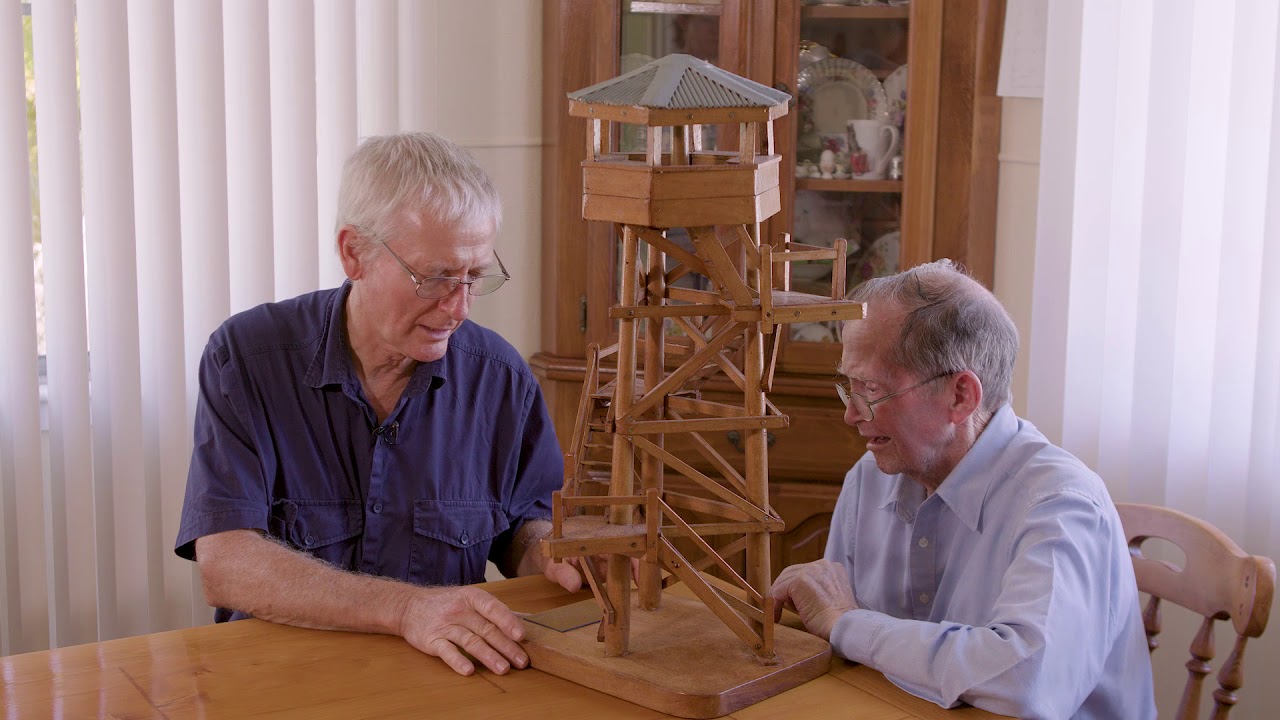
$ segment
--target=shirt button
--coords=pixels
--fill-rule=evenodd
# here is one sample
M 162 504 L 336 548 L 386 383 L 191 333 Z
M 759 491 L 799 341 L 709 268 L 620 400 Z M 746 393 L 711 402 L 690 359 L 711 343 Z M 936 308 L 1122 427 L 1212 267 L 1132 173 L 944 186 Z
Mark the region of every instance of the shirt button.
M 372 506 L 372 510 L 375 514 L 383 512 L 383 503 L 377 502 Z
M 921 604 L 928 604 L 930 600 L 930 596 L 927 594 L 922 594 L 918 597 Z
M 929 544 L 929 540 L 927 538 L 921 537 L 918 542 L 919 547 L 923 548 L 927 548 Z
M 465 546 L 469 544 L 469 536 L 467 532 L 463 532 L 459 538 L 459 543 Z
M 311 534 L 304 537 L 304 544 L 309 547 L 314 545 L 314 538 Z

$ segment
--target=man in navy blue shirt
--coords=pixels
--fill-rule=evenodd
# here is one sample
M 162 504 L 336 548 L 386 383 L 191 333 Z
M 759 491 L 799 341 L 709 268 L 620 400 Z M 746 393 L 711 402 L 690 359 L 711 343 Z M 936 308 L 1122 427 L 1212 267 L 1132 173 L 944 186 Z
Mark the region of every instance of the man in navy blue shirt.
M 341 287 L 251 309 L 227 320 L 211 337 L 201 362 L 193 454 L 176 553 L 199 563 L 207 600 L 224 620 L 249 616 L 304 627 L 396 634 L 465 675 L 475 671 L 465 652 L 498 674 L 527 664 L 521 621 L 494 597 L 467 584 L 483 580 L 486 559 L 509 575 L 542 572 L 571 591 L 582 585 L 575 567 L 545 561 L 537 541 L 550 530 L 550 494 L 561 485 L 562 458 L 539 387 L 519 354 L 498 335 L 466 320 L 473 297 L 495 291 L 510 277 L 493 247 L 502 216 L 492 180 L 462 148 L 427 133 L 368 138 L 345 164 L 340 193 L 335 244 L 348 280 Z

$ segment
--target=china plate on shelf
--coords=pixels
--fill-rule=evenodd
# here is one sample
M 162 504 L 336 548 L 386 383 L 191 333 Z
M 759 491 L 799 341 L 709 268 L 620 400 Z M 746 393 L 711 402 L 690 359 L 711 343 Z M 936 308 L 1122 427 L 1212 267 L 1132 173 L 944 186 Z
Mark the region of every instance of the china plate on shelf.
M 883 86 L 888 102 L 889 116 L 890 122 L 897 126 L 900 132 L 904 132 L 907 103 L 907 93 L 908 67 L 906 63 L 898 67 L 885 78 Z
M 847 239 L 849 255 L 853 253 L 860 247 L 860 235 L 847 198 L 838 194 L 807 191 L 800 191 L 795 194 L 794 205 L 793 238 L 799 243 L 823 247 L 832 247 L 835 238 Z
M 828 58 L 809 65 L 799 73 L 797 83 L 800 113 L 800 130 L 799 147 L 800 151 L 818 149 L 823 134 L 846 133 L 848 120 L 857 119 L 874 119 L 888 123 L 889 109 L 884 87 L 869 69 L 859 63 L 843 58 Z
M 848 295 L 863 282 L 872 278 L 889 276 L 898 272 L 901 241 L 900 231 L 894 230 L 883 235 L 875 240 L 851 269 L 847 281 Z

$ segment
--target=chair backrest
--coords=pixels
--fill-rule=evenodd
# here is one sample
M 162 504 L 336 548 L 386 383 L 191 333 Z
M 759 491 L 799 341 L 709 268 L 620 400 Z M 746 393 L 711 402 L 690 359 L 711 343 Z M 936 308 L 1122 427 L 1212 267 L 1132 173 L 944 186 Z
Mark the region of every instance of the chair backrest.
M 1158 647 L 1161 627 L 1160 604 L 1162 600 L 1182 606 L 1205 618 L 1192 643 L 1187 668 L 1189 673 L 1176 717 L 1180 720 L 1198 718 L 1203 679 L 1209 672 L 1214 653 L 1213 628 L 1217 620 L 1230 620 L 1237 636 L 1233 649 L 1217 674 L 1219 688 L 1214 691 L 1214 720 L 1225 718 L 1237 701 L 1236 691 L 1243 685 L 1243 658 L 1247 639 L 1259 637 L 1265 629 L 1270 612 L 1276 577 L 1275 564 L 1268 558 L 1246 554 L 1231 539 L 1210 524 L 1174 509 L 1138 504 L 1117 504 L 1133 561 L 1138 588 L 1151 596 L 1143 615 L 1150 651 Z M 1185 556 L 1185 567 L 1145 557 L 1140 546 L 1147 538 L 1161 538 L 1179 547 Z

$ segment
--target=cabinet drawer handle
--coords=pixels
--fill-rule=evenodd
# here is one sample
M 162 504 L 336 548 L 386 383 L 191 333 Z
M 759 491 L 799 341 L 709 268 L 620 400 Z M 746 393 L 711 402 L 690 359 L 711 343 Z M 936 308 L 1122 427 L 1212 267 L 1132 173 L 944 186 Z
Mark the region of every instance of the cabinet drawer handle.
M 732 430 L 727 433 L 726 437 L 729 443 L 740 453 L 744 453 L 745 449 L 742 442 L 741 434 L 737 430 Z M 777 440 L 776 434 L 771 431 L 766 431 L 766 447 L 771 449 Z

